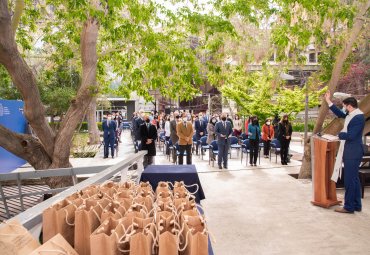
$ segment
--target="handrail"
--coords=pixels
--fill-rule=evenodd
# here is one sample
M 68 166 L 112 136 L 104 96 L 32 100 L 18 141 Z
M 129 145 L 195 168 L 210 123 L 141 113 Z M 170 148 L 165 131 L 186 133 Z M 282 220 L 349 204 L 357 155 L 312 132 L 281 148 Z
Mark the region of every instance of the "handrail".
M 74 168 L 75 167 L 66 168 L 50 169 L 42 170 L 33 170 L 21 172 L 3 173 L 0 174 L 0 182 L 5 181 L 12 181 L 20 179 L 32 179 L 49 177 L 62 176 L 71 176 L 71 172 L 73 169 L 73 174 L 75 175 L 86 174 L 96 173 L 100 172 L 108 167 L 112 166 L 114 165 L 103 165 L 101 166 L 78 167 Z
M 86 187 L 96 183 L 100 183 L 111 178 L 119 172 L 121 172 L 121 181 L 125 181 L 127 177 L 127 172 L 129 167 L 135 163 L 138 163 L 138 177 L 139 179 L 143 170 L 143 166 L 142 161 L 138 161 L 141 159 L 147 154 L 147 151 L 141 151 L 137 153 L 128 154 L 126 159 L 121 161 L 115 165 L 111 166 L 106 169 L 87 179 L 59 193 L 45 201 L 42 202 L 30 208 L 14 217 L 12 218 L 16 219 L 28 229 L 30 229 L 41 223 L 42 219 L 42 214 L 44 210 L 56 203 L 60 202 L 66 197 L 72 195 L 72 194 L 81 190 Z

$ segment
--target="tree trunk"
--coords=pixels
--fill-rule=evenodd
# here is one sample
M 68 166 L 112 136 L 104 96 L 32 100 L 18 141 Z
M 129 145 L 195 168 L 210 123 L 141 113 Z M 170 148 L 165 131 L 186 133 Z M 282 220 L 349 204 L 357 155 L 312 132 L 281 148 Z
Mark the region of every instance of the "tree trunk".
M 87 113 L 88 130 L 89 134 L 89 143 L 92 144 L 100 144 L 100 136 L 97 124 L 96 113 L 96 97 L 94 97 L 91 102 L 88 110 Z
M 0 0 L 0 62 L 7 70 L 13 82 L 21 94 L 24 101 L 24 112 L 25 116 L 44 147 L 50 158 L 53 155 L 55 134 L 49 126 L 45 117 L 45 108 L 41 101 L 40 94 L 36 82 L 36 80 L 31 70 L 19 53 L 12 29 L 12 24 L 10 14 L 8 8 L 8 0 Z
M 82 82 L 77 94 L 76 98 L 72 100 L 71 104 L 61 124 L 55 143 L 55 148 L 53 156 L 52 168 L 58 166 L 62 166 L 69 167 L 69 162 L 70 148 L 73 135 L 76 128 L 81 121 L 97 91 L 96 84 L 97 56 L 96 46 L 97 42 L 99 26 L 97 21 L 93 18 L 88 18 L 83 27 L 81 38 L 81 48 L 82 70 Z
M 332 94 L 336 89 L 343 67 L 345 61 L 351 52 L 354 44 L 357 39 L 363 30 L 367 30 L 364 28 L 365 20 L 365 16 L 370 6 L 370 1 L 367 0 L 359 10 L 359 13 L 356 15 L 354 24 L 344 45 L 340 50 L 333 67 L 332 74 L 331 78 L 328 84 L 328 88 Z M 311 159 L 311 155 L 310 142 L 306 141 L 304 149 L 304 154 L 300 171 L 299 178 L 303 179 L 312 178 Z M 320 132 L 329 109 L 327 104 L 323 98 L 321 105 L 314 129 L 313 134 Z
M 0 125 L 0 145 L 12 153 L 28 161 L 36 170 L 71 167 L 69 160 L 70 148 L 73 135 L 78 124 L 82 119 L 93 97 L 96 93 L 96 79 L 97 57 L 96 48 L 99 25 L 94 18 L 88 18 L 83 27 L 81 38 L 81 49 L 83 72 L 82 83 L 75 99 L 73 99 L 65 117 L 64 117 L 58 132 L 56 136 L 47 122 L 45 115 L 45 108 L 41 100 L 35 77 L 30 68 L 20 55 L 13 35 L 11 17 L 8 8 L 8 0 L 0 0 L 0 64 L 4 65 L 11 77 L 13 82 L 22 95 L 25 104 L 24 111 L 26 117 L 38 139 L 28 135 L 14 133 Z M 45 180 L 48 185 L 53 188 L 72 185 L 72 179 L 69 177 L 53 177 Z

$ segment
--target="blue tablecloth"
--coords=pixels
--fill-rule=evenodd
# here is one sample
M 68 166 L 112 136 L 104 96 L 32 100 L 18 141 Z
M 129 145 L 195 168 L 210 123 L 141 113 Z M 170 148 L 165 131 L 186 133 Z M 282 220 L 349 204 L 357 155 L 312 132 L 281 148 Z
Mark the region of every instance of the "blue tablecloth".
M 183 181 L 187 185 L 197 184 L 199 187 L 198 191 L 194 194 L 196 202 L 200 204 L 200 200 L 205 199 L 205 196 L 199 179 L 198 174 L 194 165 L 150 165 L 142 173 L 140 181 L 146 182 L 149 181 L 155 191 L 159 181 L 166 181 L 174 183 L 176 181 Z M 188 190 L 192 193 L 196 191 L 196 187 L 189 187 Z

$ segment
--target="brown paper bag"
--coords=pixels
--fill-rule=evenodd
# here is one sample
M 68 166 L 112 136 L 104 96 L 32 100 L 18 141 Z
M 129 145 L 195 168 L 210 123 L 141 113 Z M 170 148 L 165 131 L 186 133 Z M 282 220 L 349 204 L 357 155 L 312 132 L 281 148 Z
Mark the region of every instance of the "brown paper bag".
M 113 200 L 113 197 L 115 193 L 116 195 L 118 188 L 118 184 L 114 182 L 110 181 L 108 181 L 99 186 L 99 191 L 105 196 Z
M 177 222 L 174 212 L 163 211 L 156 213 L 156 225 L 158 230 L 159 238 L 159 255 L 178 255 L 179 243 L 178 245 L 179 240 L 180 226 Z
M 180 211 L 192 210 L 197 207 L 196 206 L 195 200 L 188 198 L 176 198 L 172 201 L 174 201 L 174 204 L 177 210 Z
M 168 183 L 163 181 L 160 181 L 157 186 L 156 191 L 156 195 L 157 195 L 161 192 L 166 192 L 170 191 L 170 188 Z
M 154 197 L 154 193 L 152 187 L 149 182 L 141 182 L 137 188 L 137 195 L 140 195 L 145 197 L 149 195 L 152 195 L 150 196 Z
M 105 221 L 91 234 L 90 239 L 91 251 L 91 255 L 102 255 L 100 254 L 109 255 L 128 254 L 129 250 L 129 241 L 128 235 L 132 232 L 133 218 L 124 218 L 120 220 L 110 218 Z
M 155 225 L 153 222 L 153 218 L 149 218 L 145 219 L 135 218 L 133 223 L 135 232 L 130 238 L 130 255 L 150 255 L 156 253 L 156 247 L 158 246 L 157 237 L 157 233 Z
M 175 210 L 175 206 L 173 201 L 171 197 L 166 197 L 168 198 L 157 198 L 156 203 L 156 210 L 159 211 L 167 211 L 171 212 Z
M 72 245 L 74 244 L 74 226 L 75 212 L 78 206 L 82 205 L 82 199 L 78 198 L 72 201 L 70 200 L 64 200 L 46 209 L 43 213 L 43 241 L 44 243 L 50 239 L 54 236 L 59 233 Z
M 188 255 L 208 255 L 208 232 L 206 228 L 204 219 L 200 216 L 184 216 L 184 226 L 182 234 L 182 238 L 185 246 L 180 249 L 181 253 L 179 254 Z
M 0 250 L 2 255 L 27 255 L 40 246 L 40 245 L 24 227 L 16 220 L 11 220 L 0 225 Z
M 32 255 L 43 255 L 48 254 L 53 255 L 51 254 L 60 255 L 78 255 L 78 254 L 72 247 L 63 237 L 62 235 L 58 234 L 52 238 L 31 253 L 29 254 Z
M 96 205 L 90 208 L 86 207 L 81 207 L 76 210 L 75 215 L 75 234 L 74 245 L 76 251 L 81 255 L 90 255 L 90 243 L 89 239 L 92 232 L 94 232 L 97 227 L 101 224 L 101 215 L 104 209 L 111 201 L 107 199 L 103 199 L 98 201 Z
M 118 245 L 117 243 L 119 238 L 118 237 L 123 235 L 123 228 L 118 228 L 116 233 L 112 232 L 118 227 L 119 221 L 111 218 L 108 218 L 92 233 L 90 237 L 91 255 L 115 255 L 119 254 Z

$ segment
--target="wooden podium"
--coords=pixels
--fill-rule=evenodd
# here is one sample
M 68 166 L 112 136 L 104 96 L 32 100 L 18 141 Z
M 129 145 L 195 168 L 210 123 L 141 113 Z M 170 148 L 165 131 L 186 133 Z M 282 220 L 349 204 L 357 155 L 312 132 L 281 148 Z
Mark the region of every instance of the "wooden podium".
M 313 136 L 311 142 L 312 167 L 313 177 L 313 201 L 311 202 L 313 205 L 320 206 L 326 208 L 336 205 L 340 204 L 342 202 L 337 200 L 336 189 L 336 184 L 331 179 L 334 167 L 336 156 L 337 149 L 339 142 L 337 141 L 330 141 L 325 139 L 318 136 Z

